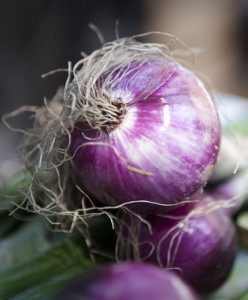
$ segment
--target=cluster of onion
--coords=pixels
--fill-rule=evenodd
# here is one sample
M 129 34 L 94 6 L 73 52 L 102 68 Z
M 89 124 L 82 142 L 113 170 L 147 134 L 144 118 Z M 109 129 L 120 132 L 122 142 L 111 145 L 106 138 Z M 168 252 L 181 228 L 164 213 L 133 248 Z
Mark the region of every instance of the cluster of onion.
M 104 95 L 110 106 L 100 112 L 100 123 L 77 122 L 71 134 L 70 152 L 83 189 L 88 195 L 103 205 L 121 208 L 124 213 L 119 216 L 120 227 L 118 245 L 122 258 L 131 253 L 125 258 L 149 262 L 175 271 L 200 292 L 210 292 L 220 286 L 226 279 L 230 272 L 236 252 L 237 246 L 235 229 L 230 219 L 211 197 L 202 191 L 212 174 L 217 160 L 221 136 L 220 122 L 214 99 L 194 73 L 186 69 L 178 63 L 168 59 L 135 60 L 124 66 L 117 66 L 100 76 L 97 85 Z

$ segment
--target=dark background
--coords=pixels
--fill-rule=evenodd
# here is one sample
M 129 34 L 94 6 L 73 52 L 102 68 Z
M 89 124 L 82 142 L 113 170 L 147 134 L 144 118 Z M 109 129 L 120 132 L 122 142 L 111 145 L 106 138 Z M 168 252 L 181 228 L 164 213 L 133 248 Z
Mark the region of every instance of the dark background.
M 141 1 L 97 0 L 9 0 L 0 2 L 0 116 L 23 105 L 41 105 L 44 97 L 51 98 L 56 91 L 57 87 L 66 81 L 66 73 L 54 75 L 46 79 L 41 79 L 41 74 L 59 68 L 66 68 L 68 60 L 74 63 L 81 58 L 80 51 L 90 53 L 101 46 L 96 34 L 88 26 L 90 22 L 96 25 L 101 31 L 107 41 L 115 39 L 115 31 L 116 21 L 119 20 L 119 30 L 122 37 L 131 35 L 141 32 L 143 13 Z M 8 159 L 12 156 L 16 149 L 20 136 L 7 130 L 4 125 L 0 125 L 0 177 L 2 164 L 2 172 L 10 172 L 16 165 L 12 165 Z M 22 127 L 28 124 L 25 114 L 23 117 L 17 118 L 12 122 L 15 126 Z
M 40 75 L 54 69 L 67 66 L 68 61 L 76 62 L 80 57 L 80 51 L 84 51 L 88 53 L 100 46 L 98 39 L 95 33 L 87 26 L 91 22 L 100 28 L 106 40 L 110 40 L 114 39 L 115 25 L 117 18 L 120 23 L 120 31 L 122 36 L 130 35 L 139 32 L 141 28 L 140 22 L 141 18 L 140 1 L 126 1 L 110 0 L 106 1 L 96 0 L 70 1 L 66 0 L 18 1 L 0 1 L 0 34 L 1 38 L 0 55 L 1 64 L 0 71 L 0 91 L 1 113 L 14 109 L 19 105 L 28 104 L 40 103 L 43 96 L 51 96 L 54 92 L 54 87 L 60 82 L 64 82 L 64 76 L 60 76 L 51 77 L 46 80 L 41 80 Z

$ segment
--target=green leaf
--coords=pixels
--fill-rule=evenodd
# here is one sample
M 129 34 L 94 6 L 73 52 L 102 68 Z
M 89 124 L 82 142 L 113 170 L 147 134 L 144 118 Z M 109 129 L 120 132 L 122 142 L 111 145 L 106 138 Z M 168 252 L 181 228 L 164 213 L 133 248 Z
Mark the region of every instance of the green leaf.
M 244 121 L 236 124 L 232 126 L 234 132 L 237 133 L 244 135 L 248 135 L 248 119 Z
M 8 209 L 15 204 L 16 204 L 24 200 L 25 200 L 25 190 L 28 186 L 30 179 L 26 172 L 22 170 L 16 173 L 0 186 L 0 209 L 4 209 L 4 210 Z
M 237 300 L 248 300 L 248 290 L 242 297 Z
M 43 281 L 38 284 L 27 289 L 23 292 L 11 298 L 13 300 L 45 300 L 52 299 L 52 298 L 56 292 L 67 284 L 74 278 L 75 278 L 80 275 L 85 271 L 80 268 L 70 268 L 65 272 Z
M 21 223 L 17 229 L 14 232 L 3 239 L 0 240 L 0 271 L 11 267 L 25 261 L 29 260 L 31 256 L 36 255 L 48 249 L 51 245 L 51 241 L 48 240 L 47 235 L 48 231 L 43 218 L 39 216 L 32 216 L 32 218 L 29 218 L 25 223 Z M 8 220 L 13 220 L 10 216 Z
M 86 249 L 83 244 L 80 246 L 70 238 L 66 238 L 53 245 L 48 250 L 33 257 L 29 260 L 23 263 L 20 263 L 6 270 L 0 271 L 0 299 L 8 299 L 20 293 L 37 285 L 43 293 L 47 290 L 45 282 L 57 277 L 56 276 L 64 274 L 64 279 L 58 280 L 55 285 L 57 289 L 64 281 L 94 266 L 88 257 Z M 54 288 L 50 285 L 50 289 Z M 45 289 L 43 292 L 42 287 Z

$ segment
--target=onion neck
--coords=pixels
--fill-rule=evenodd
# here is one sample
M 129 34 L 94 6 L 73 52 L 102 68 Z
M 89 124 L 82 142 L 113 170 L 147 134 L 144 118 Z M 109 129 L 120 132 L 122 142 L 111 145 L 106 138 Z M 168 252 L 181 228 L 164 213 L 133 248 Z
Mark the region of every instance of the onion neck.
M 123 102 L 121 98 L 116 98 L 112 100 L 111 101 L 111 109 L 109 106 L 109 111 L 103 111 L 103 113 L 108 119 L 108 112 L 110 116 L 111 114 L 111 121 L 107 121 L 104 125 L 101 126 L 100 130 L 104 133 L 109 133 L 113 131 L 117 128 L 118 128 L 121 123 L 122 123 L 127 111 L 126 105 Z

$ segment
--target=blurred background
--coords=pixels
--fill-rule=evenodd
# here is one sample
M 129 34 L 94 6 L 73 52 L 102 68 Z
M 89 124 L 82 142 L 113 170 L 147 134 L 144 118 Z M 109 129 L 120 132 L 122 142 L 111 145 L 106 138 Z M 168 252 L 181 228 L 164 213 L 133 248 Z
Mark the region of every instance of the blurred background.
M 96 35 L 87 25 L 91 22 L 99 27 L 107 41 L 113 40 L 115 36 L 115 23 L 119 20 L 119 31 L 121 37 L 154 30 L 168 32 L 177 36 L 190 47 L 202 49 L 197 55 L 193 69 L 202 74 L 208 79 L 214 89 L 246 98 L 248 94 L 247 82 L 248 78 L 248 0 L 128 0 L 38 0 L 6 1 L 0 0 L 0 116 L 23 105 L 41 105 L 44 97 L 51 98 L 56 91 L 57 87 L 65 82 L 67 74 L 60 74 L 44 79 L 40 79 L 42 74 L 54 69 L 67 67 L 68 60 L 74 63 L 79 60 L 81 51 L 89 53 L 99 47 L 100 43 Z M 15 153 L 21 135 L 10 132 L 1 123 L 0 128 L 0 176 L 8 176 L 20 165 L 9 160 Z M 26 122 L 26 115 L 13 121 L 14 126 L 23 127 L 28 126 Z

